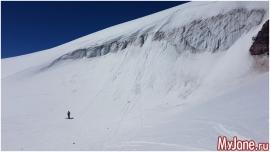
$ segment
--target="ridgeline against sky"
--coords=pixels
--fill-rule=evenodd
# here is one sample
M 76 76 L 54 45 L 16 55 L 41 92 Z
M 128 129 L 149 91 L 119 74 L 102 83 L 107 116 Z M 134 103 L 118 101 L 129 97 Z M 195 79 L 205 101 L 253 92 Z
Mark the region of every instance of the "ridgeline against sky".
M 1 50 L 2 58 L 11 57 L 30 53 L 54 47 L 86 35 L 103 29 L 114 25 L 128 21 L 154 13 L 172 7 L 185 3 L 186 2 L 81 2 L 44 2 L 2 2 L 1 8 L 2 18 L 1 22 L 2 24 L 2 46 Z

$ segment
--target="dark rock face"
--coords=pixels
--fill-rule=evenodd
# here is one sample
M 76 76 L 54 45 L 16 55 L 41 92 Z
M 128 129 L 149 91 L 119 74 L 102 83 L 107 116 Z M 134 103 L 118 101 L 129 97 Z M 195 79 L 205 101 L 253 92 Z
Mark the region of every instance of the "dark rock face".
M 269 55 L 269 20 L 267 20 L 264 24 L 262 28 L 258 33 L 256 37 L 255 36 L 254 41 L 250 49 L 250 51 L 249 49 L 251 55 L 260 55 L 265 54 Z

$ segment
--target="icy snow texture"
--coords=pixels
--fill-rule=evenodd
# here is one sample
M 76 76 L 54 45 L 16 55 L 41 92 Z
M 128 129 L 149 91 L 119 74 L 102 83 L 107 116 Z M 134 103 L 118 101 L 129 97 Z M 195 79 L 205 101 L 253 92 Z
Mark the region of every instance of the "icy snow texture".
M 260 29 L 264 21 L 268 19 L 268 2 L 191 2 L 148 16 L 103 30 L 51 49 L 27 55 L 2 60 L 2 150 L 9 150 L 216 150 L 217 136 L 224 135 L 229 137 L 236 136 L 242 139 L 253 139 L 259 142 L 268 142 L 268 72 L 261 72 L 254 68 L 254 61 L 248 51 L 252 43 L 252 38 Z M 65 120 L 67 110 L 71 111 L 72 120 Z M 211 34 L 204 35 L 199 28 Z M 213 34 L 219 38 L 213 40 Z M 189 45 L 185 45 L 185 41 L 189 41 Z M 90 49 L 97 47 L 96 51 Z M 180 31 L 185 27 L 185 32 Z
M 219 14 L 210 18 L 195 20 L 188 24 L 180 27 L 165 31 L 163 31 L 160 29 L 154 33 L 152 32 L 157 28 L 152 27 L 147 30 L 134 33 L 129 36 L 115 38 L 111 40 L 107 41 L 100 45 L 91 47 L 78 49 L 70 53 L 65 54 L 52 62 L 49 67 L 60 61 L 71 59 L 76 59 L 86 57 L 88 58 L 93 57 L 101 56 L 111 52 L 114 52 L 125 49 L 131 45 L 134 45 L 142 47 L 149 36 L 154 40 L 164 40 L 168 41 L 171 45 L 176 46 L 179 52 L 189 50 L 193 52 L 209 51 L 214 52 L 220 50 L 225 50 L 229 48 L 242 34 L 247 32 L 253 27 L 260 24 L 262 20 L 266 10 L 260 9 L 254 9 L 250 11 L 243 9 L 235 9 L 228 12 L 224 14 Z

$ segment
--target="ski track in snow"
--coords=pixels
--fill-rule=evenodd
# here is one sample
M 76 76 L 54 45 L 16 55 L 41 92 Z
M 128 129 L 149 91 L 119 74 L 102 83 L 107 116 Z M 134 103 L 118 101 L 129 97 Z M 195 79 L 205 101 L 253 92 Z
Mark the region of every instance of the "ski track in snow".
M 216 150 L 217 136 L 237 137 L 243 139 L 253 139 L 257 142 L 268 142 L 268 123 L 269 101 L 268 71 L 261 72 L 253 67 L 255 62 L 249 54 L 248 50 L 252 42 L 252 37 L 257 34 L 265 20 L 268 19 L 268 2 L 191 2 L 146 17 L 115 26 L 81 38 L 55 48 L 27 55 L 2 60 L 2 150 L 9 150 Z M 220 36 L 220 41 L 213 39 L 211 33 L 204 38 L 201 34 L 195 34 L 199 27 L 210 32 L 224 32 L 227 36 Z M 213 30 L 207 26 L 218 28 L 217 23 L 224 24 L 237 30 L 230 33 L 227 27 Z M 65 119 L 67 110 L 71 111 L 72 120 Z M 216 50 L 216 46 L 227 49 Z M 89 57 L 89 53 L 94 53 L 97 55 Z M 199 51 L 204 45 L 207 49 Z M 217 17 L 221 15 L 222 23 Z M 230 18 L 230 24 L 225 21 Z M 119 49 L 125 45 L 129 44 L 123 49 Z M 237 23 L 234 28 L 233 23 Z

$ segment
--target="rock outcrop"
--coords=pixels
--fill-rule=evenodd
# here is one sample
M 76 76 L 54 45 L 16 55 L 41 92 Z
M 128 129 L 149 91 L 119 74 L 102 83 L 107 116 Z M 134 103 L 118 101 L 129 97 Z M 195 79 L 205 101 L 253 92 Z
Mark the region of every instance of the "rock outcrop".
M 258 33 L 256 37 L 254 37 L 254 41 L 250 49 L 250 54 L 253 55 L 261 55 L 265 54 L 269 55 L 269 20 L 267 20 L 264 24 L 262 28 Z

